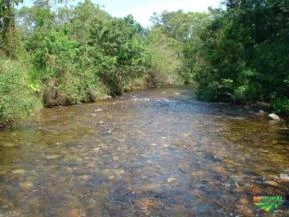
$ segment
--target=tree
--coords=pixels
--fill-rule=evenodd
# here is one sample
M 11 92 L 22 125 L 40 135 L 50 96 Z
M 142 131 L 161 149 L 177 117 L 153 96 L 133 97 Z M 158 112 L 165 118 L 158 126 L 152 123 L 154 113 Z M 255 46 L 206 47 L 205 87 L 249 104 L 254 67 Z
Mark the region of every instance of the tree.
M 179 10 L 175 12 L 169 12 L 165 11 L 160 14 L 161 15 L 155 14 L 152 18 L 154 25 L 152 33 L 157 29 L 164 35 L 168 37 L 169 41 L 175 40 L 174 46 L 169 46 L 171 47 L 165 49 L 174 52 L 177 57 L 174 57 L 175 63 L 179 62 L 177 68 L 173 67 L 166 70 L 170 72 L 172 68 L 176 75 L 179 74 L 184 79 L 185 83 L 189 83 L 193 81 L 195 67 L 200 58 L 198 52 L 200 48 L 201 43 L 200 34 L 209 22 L 210 18 L 209 14 L 203 13 L 198 13 L 190 12 L 186 13 L 181 10 Z M 165 39 L 165 44 L 164 41 L 160 42 L 160 46 L 156 45 L 152 47 L 161 47 L 168 42 Z M 156 62 L 159 60 L 155 59 L 154 62 Z M 157 52 L 154 48 L 153 52 Z M 160 38 L 164 38 L 161 35 Z
M 110 88 L 110 94 L 115 95 L 121 94 L 123 88 L 130 80 L 143 75 L 149 65 L 149 56 L 146 50 L 144 40 L 142 35 L 143 31 L 139 24 L 135 22 L 132 16 L 128 16 L 124 18 L 111 18 L 107 20 L 95 19 L 92 26 L 89 45 L 94 48 L 90 50 L 90 53 L 99 76 L 104 83 Z
M 17 47 L 16 46 L 18 42 L 15 25 L 15 17 L 14 8 L 18 3 L 23 2 L 20 0 L 0 0 L 0 32 L 1 36 L 0 41 L 0 49 L 6 55 L 10 57 L 15 57 L 16 55 L 16 51 Z
M 200 52 L 203 64 L 200 65 L 196 78 L 199 83 L 199 89 L 198 94 L 202 99 L 219 100 L 226 100 L 245 103 L 249 101 L 263 101 L 270 102 L 277 111 L 289 112 L 289 81 L 288 71 L 289 65 L 289 33 L 288 29 L 289 25 L 288 8 L 285 1 L 270 0 L 266 1 L 262 0 L 228 0 L 224 3 L 227 7 L 226 10 L 217 10 L 212 21 L 203 32 L 201 38 L 202 40 Z
M 93 23 L 92 22 L 96 19 L 100 20 L 104 22 L 109 19 L 110 19 L 110 15 L 100 8 L 100 6 L 96 5 L 91 2 L 91 0 L 86 0 L 82 3 L 79 3 L 73 11 L 71 12 L 72 16 L 70 23 L 68 27 L 68 31 L 70 36 L 81 43 L 87 44 L 89 40 L 91 28 Z

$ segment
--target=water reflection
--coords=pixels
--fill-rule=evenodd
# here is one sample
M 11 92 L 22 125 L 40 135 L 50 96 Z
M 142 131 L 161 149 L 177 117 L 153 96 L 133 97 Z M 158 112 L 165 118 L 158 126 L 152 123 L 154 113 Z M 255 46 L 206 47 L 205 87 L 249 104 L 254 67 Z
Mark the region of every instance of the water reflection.
M 255 115 L 254 110 L 225 104 L 213 104 L 196 101 L 191 90 L 181 88 L 144 91 L 128 94 L 118 99 L 71 107 L 46 109 L 21 125 L 18 129 L 0 132 L 0 216 L 23 216 L 36 217 L 65 216 L 69 217 L 90 216 L 250 216 L 289 216 L 288 208 L 283 207 L 282 213 L 265 213 L 253 205 L 252 188 L 266 195 L 279 195 L 289 191 L 289 183 L 286 177 L 288 173 L 289 141 L 288 131 L 283 124 L 271 124 L 266 118 Z

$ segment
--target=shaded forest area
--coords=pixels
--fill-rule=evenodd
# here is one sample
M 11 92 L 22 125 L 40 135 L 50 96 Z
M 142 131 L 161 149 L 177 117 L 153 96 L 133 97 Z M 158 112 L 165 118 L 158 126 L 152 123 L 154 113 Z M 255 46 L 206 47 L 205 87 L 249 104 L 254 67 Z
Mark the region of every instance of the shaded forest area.
M 107 96 L 116 96 L 125 91 L 169 85 L 192 84 L 196 86 L 199 99 L 211 101 L 222 101 L 236 103 L 245 103 L 265 102 L 270 104 L 272 110 L 278 113 L 289 114 L 289 0 L 226 0 L 220 9 L 210 9 L 208 13 L 201 13 L 177 11 L 155 14 L 151 17 L 153 24 L 151 28 L 145 29 L 130 16 L 119 18 L 112 17 L 100 7 L 87 0 L 72 7 L 61 1 L 45 0 L 36 0 L 33 6 L 19 8 L 20 0 L 0 0 L 0 126 L 8 126 L 43 106 L 69 105 L 94 101 Z

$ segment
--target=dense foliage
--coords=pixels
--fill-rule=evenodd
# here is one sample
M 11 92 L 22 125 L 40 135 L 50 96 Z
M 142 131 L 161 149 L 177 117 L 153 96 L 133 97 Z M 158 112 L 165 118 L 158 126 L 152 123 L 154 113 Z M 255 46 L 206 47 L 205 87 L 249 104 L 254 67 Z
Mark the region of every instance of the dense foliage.
M 0 107 L 0 125 L 8 125 L 33 110 L 36 101 L 42 101 L 45 106 L 66 105 L 93 101 L 107 95 L 116 96 L 127 90 L 165 85 L 190 83 L 198 86 L 197 94 L 200 99 L 216 101 L 228 101 L 236 103 L 244 103 L 260 101 L 271 103 L 272 109 L 277 112 L 289 113 L 289 27 L 288 7 L 287 1 L 269 0 L 226 0 L 222 9 L 211 10 L 207 13 L 198 13 L 178 11 L 152 15 L 153 26 L 149 29 L 145 29 L 130 16 L 119 18 L 112 17 L 101 8 L 90 0 L 86 0 L 73 7 L 60 0 L 36 0 L 32 7 L 15 8 L 22 0 L 0 0 Z
M 238 0 L 232 1 L 228 0 L 226 3 L 227 9 L 211 12 L 214 16 L 211 22 L 201 34 L 202 44 L 199 55 L 202 60 L 199 65 L 196 71 L 196 79 L 199 84 L 199 97 L 208 100 L 223 100 L 243 103 L 259 101 L 263 101 L 271 103 L 273 109 L 278 112 L 289 112 L 288 102 L 289 90 L 288 74 L 289 64 L 289 19 L 288 14 L 289 8 L 285 1 L 267 0 Z
M 154 27 L 151 32 L 154 33 L 157 29 L 161 34 L 155 35 L 158 39 L 158 47 L 163 47 L 167 45 L 168 49 L 165 50 L 171 51 L 172 55 L 174 60 L 165 62 L 165 64 L 173 63 L 173 66 L 168 65 L 168 68 L 164 69 L 167 71 L 178 71 L 181 76 L 182 80 L 186 83 L 192 83 L 194 80 L 194 71 L 199 61 L 199 54 L 198 52 L 201 48 L 201 42 L 200 35 L 205 29 L 210 20 L 209 14 L 201 13 L 195 13 L 193 12 L 185 13 L 180 10 L 176 12 L 169 12 L 165 11 L 160 15 L 155 15 L 151 18 L 154 23 Z M 166 36 L 167 40 L 164 39 Z
M 129 16 L 122 19 L 117 19 L 101 20 L 97 19 L 93 21 L 91 28 L 91 32 L 89 44 L 94 50 L 89 54 L 92 59 L 98 75 L 102 80 L 104 84 L 110 88 L 110 95 L 117 95 L 121 94 L 123 87 L 132 79 L 143 76 L 144 73 L 148 70 L 150 65 L 149 60 L 149 56 L 147 52 L 142 34 L 143 30 L 141 26 L 135 22 L 131 16 Z
M 17 49 L 19 49 L 19 42 L 17 33 L 16 28 L 15 17 L 14 15 L 15 7 L 18 3 L 23 2 L 20 0 L 0 0 L 0 56 L 2 51 L 3 52 L 9 57 L 16 57 Z
M 5 59 L 0 59 L 0 106 L 0 127 L 9 124 L 9 125 L 13 124 L 24 116 L 29 113 L 40 105 L 38 99 L 33 95 L 31 87 L 29 87 L 28 72 L 24 65 L 23 65 L 18 62 Z

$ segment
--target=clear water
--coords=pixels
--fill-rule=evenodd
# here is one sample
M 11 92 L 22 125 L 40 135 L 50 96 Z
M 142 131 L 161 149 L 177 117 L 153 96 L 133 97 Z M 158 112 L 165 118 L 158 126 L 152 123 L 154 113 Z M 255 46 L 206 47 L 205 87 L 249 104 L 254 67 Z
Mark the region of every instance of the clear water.
M 283 195 L 289 192 L 289 183 L 284 179 L 277 179 L 280 174 L 288 174 L 289 164 L 289 132 L 283 123 L 270 123 L 266 117 L 258 116 L 252 109 L 224 104 L 214 104 L 197 101 L 194 97 L 193 91 L 185 88 L 174 88 L 143 91 L 127 94 L 121 98 L 83 105 L 59 108 L 44 109 L 38 114 L 31 117 L 14 130 L 5 130 L 0 132 L 0 216 L 48 217 L 113 216 L 129 217 L 134 216 L 205 216 L 289 216 L 289 208 L 285 206 L 280 207 L 280 212 L 265 213 L 253 204 L 253 196 L 256 191 L 263 195 Z

